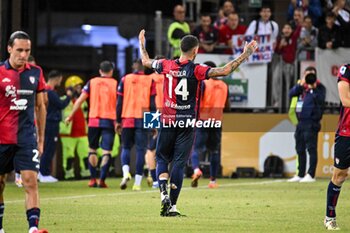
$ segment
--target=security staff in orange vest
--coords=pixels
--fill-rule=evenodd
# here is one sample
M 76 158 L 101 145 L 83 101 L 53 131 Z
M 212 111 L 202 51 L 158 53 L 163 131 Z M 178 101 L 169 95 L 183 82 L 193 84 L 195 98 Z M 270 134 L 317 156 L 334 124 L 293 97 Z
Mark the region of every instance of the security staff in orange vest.
M 88 164 L 91 176 L 89 187 L 94 187 L 107 188 L 105 181 L 111 162 L 111 153 L 113 146 L 115 134 L 116 109 L 117 97 L 117 81 L 112 77 L 114 68 L 114 63 L 107 61 L 100 62 L 100 70 L 99 68 L 100 77 L 93 78 L 84 86 L 82 94 L 80 96 L 74 104 L 72 112 L 66 119 L 66 123 L 70 122 L 74 114 L 80 107 L 83 102 L 89 97 L 89 112 L 88 133 L 89 147 Z M 99 182 L 96 181 L 97 173 L 96 169 L 98 162 L 96 151 L 101 145 L 102 151 L 102 158 L 100 176 Z
M 147 178 L 147 183 L 148 181 L 149 186 L 152 186 L 152 188 L 158 188 L 158 183 L 156 175 L 156 160 L 155 162 L 156 156 L 155 151 L 156 147 L 157 135 L 157 130 L 154 130 L 150 136 L 149 139 L 146 153 L 145 158 L 146 164 L 148 168 L 151 178 Z M 151 76 L 153 81 L 154 81 L 156 89 L 156 99 L 155 97 L 156 108 L 161 111 L 163 102 L 163 94 L 164 74 L 153 73 L 149 76 Z M 155 59 L 162 59 L 159 57 Z
M 134 72 L 123 77 L 119 85 L 118 90 L 117 117 L 117 122 L 116 129 L 121 135 L 122 143 L 121 162 L 123 174 L 123 178 L 120 184 L 121 189 L 127 189 L 127 183 L 131 178 L 130 170 L 129 166 L 130 162 L 130 151 L 134 143 L 136 144 L 136 168 L 135 181 L 133 186 L 133 190 L 137 191 L 141 190 L 141 184 L 143 172 L 145 154 L 147 143 L 147 134 L 148 130 L 143 128 L 143 113 L 146 111 L 155 111 L 155 98 L 156 94 L 155 85 L 150 75 L 145 75 L 143 71 L 143 67 L 140 60 L 136 60 L 133 66 Z
M 221 138 L 222 128 L 208 128 L 203 127 L 199 128 L 196 128 L 194 146 L 191 157 L 192 167 L 194 171 L 192 178 L 191 187 L 198 187 L 198 179 L 202 176 L 202 172 L 199 167 L 199 157 L 207 151 L 209 152 L 210 160 L 210 182 L 208 185 L 209 188 L 217 188 L 216 177 L 220 164 Z M 209 79 L 202 81 L 201 86 L 200 112 L 199 119 L 203 121 L 210 119 L 220 120 L 222 123 L 224 108 L 229 108 L 228 87 L 224 82 L 220 80 Z M 211 62 L 205 62 L 204 64 L 212 67 L 216 67 L 215 63 Z

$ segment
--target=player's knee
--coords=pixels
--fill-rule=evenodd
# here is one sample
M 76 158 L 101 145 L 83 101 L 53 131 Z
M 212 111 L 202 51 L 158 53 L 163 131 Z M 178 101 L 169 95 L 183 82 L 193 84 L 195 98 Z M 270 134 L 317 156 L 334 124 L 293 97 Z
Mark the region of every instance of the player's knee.
M 101 166 L 103 166 L 107 164 L 107 163 L 111 161 L 111 155 L 109 154 L 104 154 L 102 158 Z
M 88 158 L 89 163 L 94 167 L 96 167 L 98 163 L 98 161 L 97 154 L 95 153 L 90 152 Z
M 348 175 L 348 173 L 343 171 L 337 172 L 335 171 L 333 174 L 332 181 L 335 185 L 340 186 L 344 183 Z

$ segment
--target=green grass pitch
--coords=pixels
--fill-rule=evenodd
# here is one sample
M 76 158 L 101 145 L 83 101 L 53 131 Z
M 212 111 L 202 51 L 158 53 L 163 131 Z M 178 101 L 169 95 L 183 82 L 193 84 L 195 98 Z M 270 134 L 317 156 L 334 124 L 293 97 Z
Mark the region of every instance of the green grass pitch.
M 320 179 L 315 183 L 288 183 L 284 180 L 266 179 L 219 179 L 219 189 L 207 189 L 208 180 L 201 178 L 198 189 L 190 188 L 190 179 L 185 179 L 182 191 L 177 206 L 181 213 L 188 216 L 177 218 L 159 217 L 160 203 L 159 191 L 147 187 L 144 179 L 142 191 L 136 192 L 131 190 L 132 180 L 127 190 L 119 190 L 120 177 L 107 179 L 109 189 L 87 188 L 87 180 L 79 181 L 64 181 L 53 184 L 40 184 L 41 208 L 41 216 L 40 227 L 48 229 L 50 233 L 84 233 L 95 232 L 114 233 L 155 232 L 159 233 L 174 232 L 178 233 L 187 232 L 244 232 L 273 233 L 296 232 L 317 233 L 326 231 L 323 227 L 323 220 L 325 213 L 325 202 L 328 179 Z M 24 208 L 24 192 L 12 183 L 8 183 L 5 192 L 5 205 L 4 228 L 7 233 L 20 233 L 27 232 L 27 223 Z M 349 192 L 350 184 L 345 183 L 341 193 L 337 208 L 338 222 L 343 232 L 350 232 L 350 209 Z

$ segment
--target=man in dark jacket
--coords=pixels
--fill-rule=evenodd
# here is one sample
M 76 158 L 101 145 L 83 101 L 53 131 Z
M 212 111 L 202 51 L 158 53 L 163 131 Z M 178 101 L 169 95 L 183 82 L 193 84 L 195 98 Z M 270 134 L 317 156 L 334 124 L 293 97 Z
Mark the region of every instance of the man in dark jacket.
M 296 149 L 298 156 L 298 173 L 288 181 L 291 182 L 315 182 L 315 175 L 317 164 L 317 147 L 318 133 L 320 129 L 320 121 L 322 117 L 326 91 L 324 86 L 317 80 L 316 71 L 315 67 L 307 67 L 304 72 L 304 77 L 290 90 L 289 95 L 290 98 L 297 96 L 298 100 L 295 110 L 297 114 L 298 122 L 295 133 Z M 309 162 L 310 166 L 306 174 L 306 149 L 308 152 L 310 157 Z
M 67 97 L 62 101 L 54 88 L 61 86 L 62 74 L 56 70 L 52 70 L 48 76 L 48 82 L 46 87 L 48 95 L 48 103 L 45 132 L 44 151 L 41 157 L 40 164 L 40 172 L 38 177 L 40 182 L 57 182 L 57 179 L 51 176 L 51 163 L 55 153 L 56 145 L 58 139 L 59 129 L 59 123 L 62 117 L 60 112 L 70 103 L 70 97 L 72 94 L 72 90 L 67 90 Z

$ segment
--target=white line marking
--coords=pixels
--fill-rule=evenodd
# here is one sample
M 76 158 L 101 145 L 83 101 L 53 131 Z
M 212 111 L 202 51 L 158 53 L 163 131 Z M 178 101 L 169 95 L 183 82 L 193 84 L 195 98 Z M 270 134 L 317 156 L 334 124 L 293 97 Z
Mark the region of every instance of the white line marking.
M 113 193 L 105 194 L 88 194 L 84 195 L 68 196 L 54 197 L 42 198 L 41 197 L 40 202 L 46 201 L 65 200 L 73 199 L 90 198 L 106 196 L 116 196 L 131 195 L 136 194 L 153 193 L 157 193 L 160 191 L 157 189 L 151 189 L 153 190 L 139 191 L 130 191 Z M 278 180 L 269 181 L 255 182 L 236 183 L 222 184 L 220 185 L 218 190 L 223 187 L 242 186 L 257 185 L 261 185 L 277 183 L 283 182 L 286 180 L 280 179 Z M 183 187 L 182 190 L 188 190 L 193 189 L 191 190 L 200 189 L 208 189 L 207 185 L 203 185 L 205 186 L 199 186 L 196 188 L 187 187 Z M 25 203 L 23 199 L 19 200 L 17 200 L 5 201 L 6 204 Z

